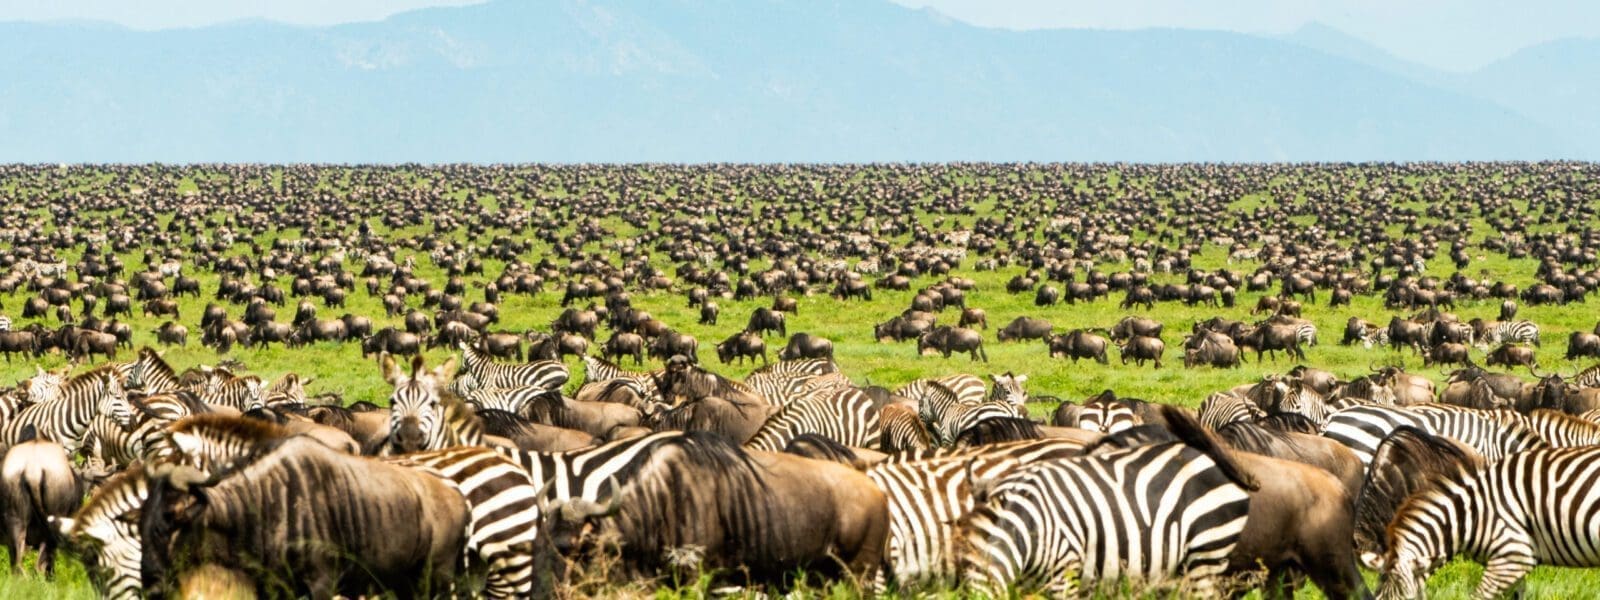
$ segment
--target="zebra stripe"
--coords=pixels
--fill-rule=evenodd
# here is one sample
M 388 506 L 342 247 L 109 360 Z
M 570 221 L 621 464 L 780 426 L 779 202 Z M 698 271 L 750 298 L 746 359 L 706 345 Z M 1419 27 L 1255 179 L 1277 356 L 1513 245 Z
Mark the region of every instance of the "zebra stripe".
M 1231 423 L 1240 422 L 1252 422 L 1266 414 L 1252 400 L 1227 392 L 1216 392 L 1207 397 L 1198 408 L 1197 416 L 1201 424 L 1214 432 Z
M 889 504 L 890 523 L 886 559 L 890 567 L 888 573 L 902 589 L 939 586 L 946 587 L 959 575 L 956 546 L 956 524 L 970 513 L 974 505 L 969 479 L 990 480 L 1002 477 L 1024 464 L 1042 460 L 1071 457 L 1081 454 L 1081 446 L 1052 440 L 1047 443 L 1030 442 L 1003 444 L 977 455 L 956 455 L 920 461 L 879 464 L 865 473 L 884 492 Z
M 1084 403 L 1080 409 L 1078 427 L 1093 432 L 1108 434 L 1118 433 L 1143 424 L 1143 420 L 1136 410 L 1134 403 L 1123 399 L 1109 398 L 1095 398 Z
M 837 367 L 831 361 L 824 359 L 803 359 L 776 362 L 756 370 L 746 377 L 744 383 L 776 406 L 782 406 L 801 399 L 824 385 L 838 383 L 837 379 L 817 381 L 824 376 L 838 373 Z M 848 379 L 842 382 L 848 385 Z
M 643 396 L 647 398 L 654 398 L 660 396 L 656 386 L 655 376 L 660 374 L 629 371 L 601 358 L 585 355 L 582 360 L 585 367 L 585 385 L 593 383 L 601 383 L 615 379 L 624 379 L 636 383 L 643 392 Z
M 610 481 L 637 458 L 647 456 L 666 444 L 675 443 L 686 436 L 682 431 L 665 431 L 573 451 L 555 453 L 527 452 L 511 448 L 495 447 L 496 451 L 516 463 L 543 492 L 539 497 L 540 505 L 579 498 L 598 502 L 606 499 L 609 493 Z
M 1494 598 L 1516 585 L 1537 564 L 1577 567 L 1600 566 L 1600 527 L 1596 526 L 1594 489 L 1600 485 L 1600 448 L 1584 447 L 1533 450 L 1509 456 L 1505 460 L 1445 481 L 1434 488 L 1414 495 L 1402 506 L 1389 526 L 1389 544 L 1377 598 L 1419 598 L 1430 572 L 1453 556 L 1464 555 L 1483 559 L 1486 567 L 1474 597 Z
M 560 361 L 544 360 L 523 364 L 509 364 L 496 362 L 491 357 L 472 346 L 466 344 L 463 348 L 463 369 L 483 388 L 526 386 L 538 386 L 548 390 L 559 390 L 568 380 L 570 375 L 566 366 Z
M 1529 321 L 1519 319 L 1519 321 L 1495 323 L 1488 326 L 1479 340 L 1479 348 L 1496 347 L 1502 344 L 1511 343 L 1529 343 L 1537 347 L 1540 345 L 1540 333 L 1537 325 Z
M 200 394 L 200 399 L 207 404 L 228 407 L 244 412 L 265 406 L 267 384 L 259 377 L 251 375 L 242 377 L 234 376 L 215 382 Z
M 898 402 L 881 407 L 879 415 L 883 451 L 890 452 L 913 450 L 922 450 L 934 447 L 934 440 L 918 414 L 916 407 L 908 402 Z
M 478 411 L 487 410 L 500 410 L 516 414 L 522 414 L 523 409 L 536 399 L 551 392 L 545 388 L 537 386 L 518 386 L 503 388 L 487 388 L 472 390 L 461 397 Z
M 533 582 L 532 555 L 534 538 L 537 532 L 538 490 L 529 474 L 518 463 L 490 448 L 461 446 L 447 449 L 411 454 L 390 458 L 389 462 L 423 470 L 454 483 L 467 503 L 470 516 L 466 552 L 479 556 L 488 567 L 484 596 L 491 598 L 522 598 L 531 595 Z
M 1323 428 L 1322 435 L 1340 442 L 1354 451 L 1364 464 L 1369 465 L 1381 441 L 1400 426 L 1410 426 L 1430 434 L 1451 438 L 1472 448 L 1489 461 L 1496 461 L 1513 453 L 1545 447 L 1546 443 L 1536 432 L 1519 423 L 1504 423 L 1485 411 L 1446 405 L 1423 405 L 1407 407 L 1392 407 L 1376 405 L 1360 405 L 1335 412 Z
M 1029 397 L 1024 387 L 1028 375 L 1016 375 L 1008 372 L 1004 374 L 991 374 L 990 379 L 994 384 L 988 396 L 988 400 L 1004 402 L 1020 406 L 1025 405 Z
M 822 435 L 847 446 L 866 447 L 877 447 L 881 445 L 881 427 L 878 411 L 871 397 L 861 390 L 854 388 L 844 388 L 816 394 L 782 407 L 779 412 L 770 417 L 745 445 L 746 449 L 779 452 L 797 436 L 808 433 Z
M 1524 427 L 1533 431 L 1550 447 L 1568 447 L 1592 445 L 1600 445 L 1600 425 L 1587 420 L 1558 411 L 1546 409 L 1537 409 L 1526 415 L 1510 410 L 1494 410 L 1492 415 L 1502 423 L 1512 427 Z
M 1245 524 L 1249 503 L 1248 493 L 1226 475 L 1208 455 L 1181 443 L 1166 443 L 1073 458 L 1043 461 L 1019 468 L 988 487 L 962 528 L 967 546 L 962 559 L 966 580 L 980 593 L 1003 598 L 1009 588 L 1044 587 L 1051 596 L 1074 596 L 1079 582 L 1091 585 L 1124 577 L 1158 583 L 1181 575 L 1196 580 L 1196 588 L 1185 591 L 1206 595 L 1213 578 L 1221 574 Z
M 96 489 L 87 501 L 71 519 L 52 519 L 53 523 L 77 549 L 101 596 L 113 600 L 135 600 L 143 597 L 142 566 L 142 550 L 139 515 L 149 494 L 149 483 L 142 466 L 132 466 L 113 476 Z
M 175 392 L 184 388 L 173 368 L 154 350 L 148 347 L 143 347 L 138 352 L 138 357 L 132 362 L 115 365 L 123 378 L 128 389 L 141 391 L 147 394 L 155 394 Z
M 71 456 L 80 448 L 93 418 L 97 415 L 108 416 L 124 428 L 132 425 L 133 415 L 124 390 L 114 369 L 102 367 L 74 377 L 63 384 L 56 399 L 32 405 L 24 409 L 0 429 L 0 443 L 7 447 L 18 442 L 24 428 L 30 425 L 35 427 L 39 438 L 51 440 L 61 444 Z
M 938 385 L 942 386 L 948 391 L 955 394 L 957 401 L 966 404 L 976 404 L 982 402 L 987 395 L 987 389 L 982 380 L 972 375 L 958 374 L 934 379 L 920 379 L 907 384 L 895 392 L 899 395 L 920 402 L 925 396 L 936 393 L 933 386 Z M 928 414 L 924 413 L 924 419 L 928 418 Z
M 13 324 L 12 319 L 8 316 L 0 313 L 0 332 L 7 332 L 12 330 Z
M 928 382 L 922 389 L 918 412 L 925 422 L 936 443 L 943 445 L 952 444 L 960 433 L 984 420 L 992 418 L 1026 417 L 1026 408 L 1009 402 L 984 400 L 982 396 L 975 402 L 966 402 L 953 390 L 936 380 Z
M 1288 391 L 1280 396 L 1274 405 L 1264 407 L 1269 415 L 1289 413 L 1305 416 L 1320 427 L 1326 424 L 1334 411 L 1326 401 L 1322 394 L 1305 385 L 1300 381 L 1296 380 L 1287 384 Z
M 1579 388 L 1595 388 L 1600 387 L 1600 362 L 1585 369 L 1573 378 L 1570 384 Z

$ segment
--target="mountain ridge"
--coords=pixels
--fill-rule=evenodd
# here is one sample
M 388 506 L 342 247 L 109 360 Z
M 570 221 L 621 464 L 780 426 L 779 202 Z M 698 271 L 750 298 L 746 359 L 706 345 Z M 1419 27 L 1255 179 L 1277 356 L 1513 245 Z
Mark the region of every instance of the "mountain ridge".
M 68 24 L 0 23 L 0 140 L 0 161 L 499 162 L 848 162 L 977 160 L 1225 161 L 1541 159 L 1600 158 L 1600 142 L 1551 116 L 1584 98 L 1527 112 L 1523 96 L 1488 97 L 1476 84 L 1428 81 L 1298 41 L 1200 30 L 993 30 L 883 1 L 864 2 L 596 1 L 523 2 L 500 0 L 476 5 L 419 9 L 375 21 L 316 27 L 249 20 L 196 28 L 149 31 Z

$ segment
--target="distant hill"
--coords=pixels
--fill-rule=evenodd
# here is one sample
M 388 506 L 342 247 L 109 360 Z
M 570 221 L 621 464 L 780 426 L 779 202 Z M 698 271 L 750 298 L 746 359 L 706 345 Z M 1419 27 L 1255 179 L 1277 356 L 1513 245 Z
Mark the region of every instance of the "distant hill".
M 1194 161 L 1410 160 L 1600 158 L 1594 91 L 1600 61 L 1592 51 L 1529 67 L 1512 61 L 1447 85 L 1377 59 L 1328 30 L 1277 39 L 1210 31 L 993 30 L 879 0 L 636 0 L 497 1 L 479 5 L 418 10 L 373 23 L 305 28 L 257 21 L 149 32 L 91 23 L 0 23 L 0 161 L 249 161 L 381 162 L 530 161 L 943 161 L 947 160 Z M 1498 86 L 1549 86 L 1564 80 L 1576 88 L 1555 98 Z M 1561 117 L 1569 110 L 1585 114 L 1583 126 Z

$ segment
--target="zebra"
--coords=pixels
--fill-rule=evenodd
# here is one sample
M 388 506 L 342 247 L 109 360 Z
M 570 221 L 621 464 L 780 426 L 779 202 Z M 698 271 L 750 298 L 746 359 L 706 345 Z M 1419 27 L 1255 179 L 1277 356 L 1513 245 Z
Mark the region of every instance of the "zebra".
M 1220 576 L 1245 524 L 1254 482 L 1238 473 L 1216 447 L 1201 450 L 1180 442 L 1137 447 L 1072 458 L 1041 461 L 1021 467 L 994 482 L 972 481 L 977 506 L 960 527 L 966 546 L 961 559 L 966 581 L 981 594 L 1003 598 L 1011 587 L 1043 586 L 1050 596 L 1074 596 L 1079 582 L 1096 583 L 1126 577 L 1157 582 L 1181 575 L 1196 581 L 1196 591 L 1205 596 L 1214 577 Z
M 1600 445 L 1600 425 L 1585 419 L 1554 410 L 1546 409 L 1536 409 L 1527 414 L 1505 409 L 1493 411 L 1493 417 L 1510 426 L 1525 427 L 1535 432 L 1551 447 L 1566 447 L 1592 445 Z
M 1108 434 L 1114 434 L 1143 424 L 1143 419 L 1139 412 L 1136 400 L 1115 398 L 1108 391 L 1086 401 L 1081 407 L 1077 427 L 1093 432 Z
M 1228 392 L 1216 392 L 1209 395 L 1200 405 L 1197 412 L 1198 420 L 1208 428 L 1214 431 L 1220 430 L 1225 425 L 1236 422 L 1252 422 L 1266 414 L 1250 399 Z
M 440 382 L 449 380 L 457 366 L 453 357 L 430 371 L 423 371 L 421 356 L 413 357 L 410 374 L 403 372 L 390 355 L 385 355 L 383 362 L 383 376 L 394 388 L 390 398 L 390 433 L 380 453 L 387 455 L 405 451 L 436 450 L 456 446 L 484 446 L 482 425 L 462 398 L 453 394 L 440 394 Z
M 955 394 L 958 401 L 964 404 L 976 404 L 981 402 L 987 397 L 987 388 L 980 378 L 962 373 L 933 379 L 920 379 L 907 384 L 896 391 L 898 395 L 921 402 L 924 396 L 933 393 L 933 386 L 938 385 Z M 928 418 L 925 412 L 924 417 Z
M 1319 426 L 1326 424 L 1333 410 L 1321 394 L 1299 380 L 1293 380 L 1287 383 L 1287 392 L 1281 395 L 1274 404 L 1265 407 L 1268 414 L 1277 414 L 1288 413 L 1299 414 L 1306 417 Z
M 847 446 L 866 447 L 880 447 L 882 432 L 878 409 L 870 396 L 855 387 L 822 392 L 784 406 L 779 412 L 770 417 L 745 445 L 746 449 L 779 452 L 798 435 L 808 433 L 820 434 Z
M 1529 343 L 1536 347 L 1540 347 L 1540 332 L 1538 326 L 1530 321 L 1520 320 L 1509 322 L 1500 322 L 1489 324 L 1478 338 L 1477 348 L 1484 349 L 1510 343 Z
M 215 382 L 200 394 L 200 399 L 207 404 L 228 407 L 244 412 L 265 406 L 267 385 L 261 378 L 253 375 L 241 377 L 235 376 Z
M 570 375 L 566 366 L 560 361 L 542 360 L 524 364 L 508 364 L 495 362 L 492 358 L 469 344 L 463 343 L 459 346 L 463 353 L 461 367 L 480 386 L 486 388 L 519 386 L 523 385 L 540 386 L 549 390 L 559 390 L 568 380 Z
M 882 406 L 879 410 L 882 449 L 887 452 L 894 452 L 929 449 L 935 446 L 932 435 L 921 419 L 916 406 L 910 402 L 900 401 Z
M 1026 417 L 1026 409 L 1006 401 L 980 400 L 976 402 L 964 402 L 955 391 L 934 380 L 926 385 L 919 404 L 919 412 L 937 444 L 944 445 L 953 443 L 958 435 L 979 422 L 989 418 Z
M 1495 599 L 1517 584 L 1537 564 L 1578 567 L 1600 566 L 1600 531 L 1593 522 L 1592 492 L 1600 483 L 1600 448 L 1588 447 L 1542 449 L 1519 453 L 1470 472 L 1463 472 L 1411 497 L 1398 511 L 1388 529 L 1388 549 L 1382 561 L 1383 570 L 1377 598 L 1420 598 L 1427 576 L 1452 556 L 1465 555 L 1485 560 L 1485 568 L 1474 597 Z
M 523 409 L 536 399 L 547 394 L 556 393 L 539 386 L 517 386 L 501 388 L 484 388 L 473 390 L 460 396 L 478 411 L 487 410 L 499 410 L 516 414 L 522 414 Z
M 13 324 L 12 320 L 8 315 L 0 314 L 0 332 L 8 332 L 12 330 Z
M 18 401 L 34 404 L 51 401 L 59 397 L 62 386 L 65 382 L 66 378 L 63 372 L 49 371 L 35 365 L 36 370 L 35 375 L 24 381 L 15 390 Z M 7 422 L 14 412 L 0 413 L 4 418 L 0 423 Z
M 1303 322 L 1295 325 L 1295 335 L 1298 343 L 1311 347 L 1317 346 L 1318 341 L 1318 332 L 1317 328 L 1313 323 L 1307 322 Z
M 131 427 L 123 427 L 110 417 L 96 416 L 91 423 L 86 439 L 93 441 L 85 445 L 93 449 L 92 455 L 110 465 L 125 466 L 141 459 L 154 460 L 166 455 L 170 450 L 166 444 L 165 428 L 177 420 L 206 410 L 194 396 L 184 394 L 161 394 L 129 399 L 130 405 L 136 409 L 135 421 Z
M 136 600 L 144 597 L 142 577 L 142 548 L 139 517 L 149 494 L 149 480 L 142 465 L 133 465 L 112 476 L 96 489 L 82 507 L 70 518 L 48 517 L 50 526 L 76 548 L 101 596 L 110 600 Z
M 51 401 L 34 404 L 24 409 L 0 428 L 0 446 L 8 447 L 19 440 L 23 430 L 30 425 L 35 427 L 39 438 L 52 440 L 62 445 L 70 456 L 79 449 L 91 422 L 96 415 L 106 415 L 123 427 L 131 427 L 134 417 L 120 378 L 112 368 L 102 367 L 75 376 L 62 385 L 58 398 Z
M 955 546 L 955 527 L 974 507 L 969 479 L 989 480 L 1001 477 L 1020 466 L 1035 461 L 1081 455 L 1082 446 L 1061 440 L 1033 440 L 1028 442 L 999 444 L 988 447 L 981 453 L 952 454 L 924 460 L 882 463 L 867 470 L 866 474 L 884 493 L 888 501 L 890 518 L 887 554 L 888 572 L 901 589 L 950 583 L 958 576 Z
M 1576 375 L 1569 384 L 1578 388 L 1600 388 L 1600 362 L 1585 369 Z
M 988 399 L 992 401 L 1002 401 L 1021 406 L 1025 405 L 1029 397 L 1023 386 L 1029 377 L 1025 374 L 1015 375 L 1008 371 L 1004 374 L 993 374 L 989 376 L 993 384 Z
M 600 383 L 616 379 L 623 379 L 636 383 L 646 399 L 659 396 L 655 378 L 659 373 L 652 373 L 629 371 L 598 357 L 586 355 L 582 359 L 585 369 L 585 384 Z
M 1451 438 L 1472 448 L 1489 461 L 1496 461 L 1513 453 L 1545 447 L 1546 443 L 1537 432 L 1520 423 L 1502 421 L 1486 411 L 1445 405 L 1420 405 L 1408 407 L 1393 407 L 1377 405 L 1360 405 L 1338 411 L 1331 416 L 1322 430 L 1322 435 L 1340 442 L 1351 449 L 1365 465 L 1369 465 L 1381 441 L 1400 426 L 1410 426 L 1427 433 Z
M 137 353 L 137 358 L 129 363 L 121 363 L 116 366 L 128 389 L 141 391 L 147 394 L 155 394 L 173 392 L 184 388 L 177 373 L 156 351 L 148 347 L 142 347 Z
M 296 373 L 287 373 L 268 387 L 263 397 L 263 406 L 270 408 L 276 408 L 305 405 L 307 398 L 303 380 Z
M 824 359 L 800 359 L 776 362 L 758 369 L 745 378 L 744 383 L 766 398 L 772 405 L 779 406 L 804 398 L 808 391 L 814 390 L 817 386 L 812 384 L 820 377 L 839 373 L 837 367 L 832 361 Z

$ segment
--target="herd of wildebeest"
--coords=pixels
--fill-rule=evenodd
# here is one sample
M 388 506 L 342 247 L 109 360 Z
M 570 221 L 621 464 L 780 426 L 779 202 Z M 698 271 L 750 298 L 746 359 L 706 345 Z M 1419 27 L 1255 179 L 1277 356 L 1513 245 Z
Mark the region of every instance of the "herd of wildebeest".
M 0 396 L 0 518 L 16 570 L 30 548 L 46 573 L 58 547 L 83 561 L 102 596 L 213 594 L 540 597 L 648 592 L 660 583 L 707 581 L 712 589 L 775 590 L 845 580 L 867 595 L 953 590 L 1000 596 L 1022 589 L 1070 596 L 1125 582 L 1197 595 L 1285 594 L 1309 582 L 1331 597 L 1372 597 L 1360 567 L 1377 571 L 1379 598 L 1420 598 L 1429 574 L 1454 556 L 1485 563 L 1479 597 L 1517 590 L 1534 565 L 1600 567 L 1600 370 L 1539 365 L 1600 358 L 1600 327 L 1519 319 L 1520 307 L 1593 315 L 1588 295 L 1600 285 L 1600 166 L 1564 163 L 1319 165 L 421 166 L 0 166 L 0 355 L 28 360 L 28 373 Z M 990 362 L 987 341 L 1039 343 L 1039 358 L 1225 371 L 1286 356 L 1283 370 L 1197 395 L 1194 408 L 1104 393 L 1077 401 L 1028 387 L 1029 363 Z M 311 356 L 344 356 L 393 390 L 378 402 L 307 390 L 308 374 L 250 375 L 247 351 L 279 344 Z M 947 372 L 887 388 L 856 379 L 847 342 L 905 343 Z M 799 310 L 842 314 L 874 303 L 874 294 L 910 300 L 849 340 L 789 329 Z M 700 325 L 730 318 L 746 326 L 703 355 L 695 338 L 633 304 L 662 296 L 698 311 Z M 517 331 L 501 326 L 507 298 L 560 296 L 548 325 Z M 1112 303 L 1122 312 L 1114 322 L 1057 330 L 1047 318 Z M 1029 296 L 1039 312 L 989 326 L 985 299 Z M 197 343 L 216 350 L 208 364 L 171 364 L 160 349 Z M 1319 366 L 1306 350 L 1336 343 L 1370 362 Z M 1180 303 L 1194 319 L 1162 324 L 1151 312 Z M 1318 335 L 1316 315 L 1346 323 L 1341 336 Z M 1394 357 L 1420 357 L 1429 372 L 1407 372 Z M 382 314 L 346 309 L 358 297 Z

